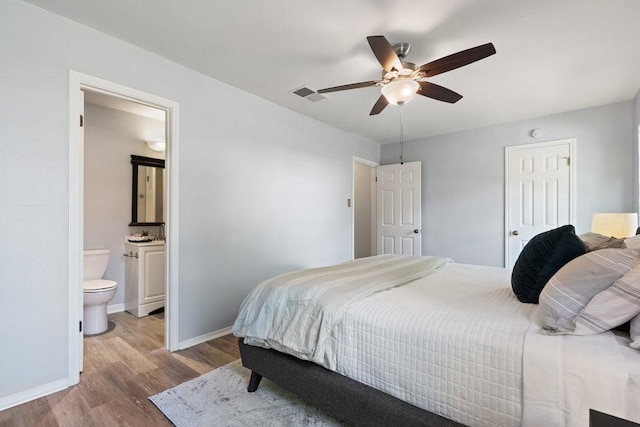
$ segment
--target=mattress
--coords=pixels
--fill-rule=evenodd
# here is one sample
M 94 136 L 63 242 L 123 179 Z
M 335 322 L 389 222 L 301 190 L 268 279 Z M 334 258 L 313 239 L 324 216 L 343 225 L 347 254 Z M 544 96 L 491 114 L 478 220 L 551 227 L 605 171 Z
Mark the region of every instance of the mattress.
M 525 336 L 531 327 L 535 305 L 519 303 L 510 288 L 510 270 L 500 268 L 459 264 L 447 264 L 442 270 L 401 287 L 378 293 L 354 304 L 343 317 L 334 332 L 337 351 L 337 372 L 425 409 L 466 425 L 477 426 L 519 426 L 521 422 L 523 383 L 522 361 Z

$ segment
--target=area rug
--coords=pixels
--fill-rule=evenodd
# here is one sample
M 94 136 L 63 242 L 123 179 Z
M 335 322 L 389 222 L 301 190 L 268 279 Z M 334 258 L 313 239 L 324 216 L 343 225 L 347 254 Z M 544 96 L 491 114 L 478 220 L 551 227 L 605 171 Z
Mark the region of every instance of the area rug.
M 257 391 L 250 393 L 246 391 L 251 371 L 241 366 L 241 361 L 237 360 L 222 367 L 148 398 L 178 427 L 199 426 L 340 426 L 341 424 L 266 379 L 263 379 Z

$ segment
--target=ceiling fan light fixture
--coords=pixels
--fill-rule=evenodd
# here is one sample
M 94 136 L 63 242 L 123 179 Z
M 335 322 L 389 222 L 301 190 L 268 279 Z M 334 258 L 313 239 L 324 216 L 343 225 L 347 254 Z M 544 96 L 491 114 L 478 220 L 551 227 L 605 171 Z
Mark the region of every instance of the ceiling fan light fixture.
M 420 86 L 419 83 L 413 80 L 405 79 L 396 80 L 387 84 L 382 87 L 381 92 L 390 104 L 399 105 L 405 104 L 412 100 Z

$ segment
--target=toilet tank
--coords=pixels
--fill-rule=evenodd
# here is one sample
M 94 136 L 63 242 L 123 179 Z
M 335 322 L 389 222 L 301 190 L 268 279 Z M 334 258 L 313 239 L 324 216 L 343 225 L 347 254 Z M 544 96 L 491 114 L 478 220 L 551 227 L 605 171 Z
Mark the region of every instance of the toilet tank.
M 106 249 L 92 249 L 90 250 L 84 250 L 83 253 L 84 265 L 83 280 L 96 280 L 102 278 L 106 270 L 110 254 L 110 250 Z

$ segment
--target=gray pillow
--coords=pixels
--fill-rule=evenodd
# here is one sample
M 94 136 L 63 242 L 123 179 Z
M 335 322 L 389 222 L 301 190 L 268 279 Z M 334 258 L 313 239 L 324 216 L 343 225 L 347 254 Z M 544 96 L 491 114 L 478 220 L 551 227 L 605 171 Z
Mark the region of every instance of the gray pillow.
M 585 245 L 587 251 L 599 250 L 609 248 L 625 248 L 624 244 L 625 240 L 621 238 L 612 237 L 603 235 L 598 233 L 588 232 L 580 235 L 579 237 Z
M 577 317 L 575 321 L 576 327 L 573 334 L 580 335 L 587 335 L 600 333 L 606 331 L 623 324 L 633 318 L 640 313 L 640 267 L 636 267 L 615 281 L 611 286 L 594 296 Z
M 640 251 L 629 249 L 605 249 L 591 252 L 574 259 L 561 268 L 549 281 L 544 288 L 540 296 L 540 304 L 535 315 L 535 321 L 542 328 L 541 332 L 548 334 L 572 334 L 576 327 L 575 320 L 581 312 L 595 296 L 606 289 L 623 276 L 640 264 Z

